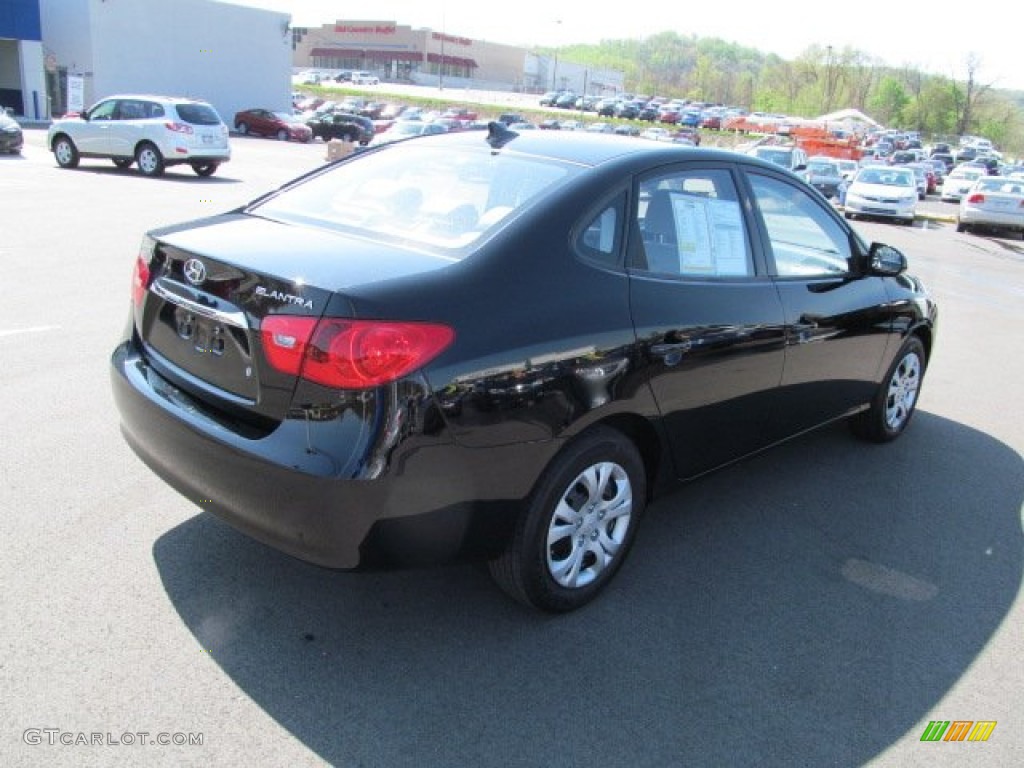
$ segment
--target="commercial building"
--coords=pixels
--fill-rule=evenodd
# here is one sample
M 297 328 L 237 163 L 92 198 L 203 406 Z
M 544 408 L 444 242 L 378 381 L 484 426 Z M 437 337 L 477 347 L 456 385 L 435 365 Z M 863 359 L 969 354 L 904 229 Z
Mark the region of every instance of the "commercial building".
M 617 92 L 623 90 L 623 73 L 590 68 L 520 47 L 473 39 L 444 31 L 406 26 L 391 20 L 350 21 L 339 20 L 319 27 L 298 27 L 293 30 L 294 66 L 300 70 L 312 69 L 333 72 L 348 70 L 367 71 L 384 80 L 494 90 L 537 92 L 554 89 L 596 93 Z
M 16 114 L 35 119 L 46 118 L 46 86 L 39 0 L 0 0 L 0 107 L 12 108 Z
M 0 100 L 23 115 L 43 119 L 86 106 L 112 93 L 141 92 L 201 98 L 211 102 L 227 121 L 236 110 L 255 106 L 290 110 L 292 41 L 289 15 L 211 0 L 0 0 L 0 39 L 0 60 Z

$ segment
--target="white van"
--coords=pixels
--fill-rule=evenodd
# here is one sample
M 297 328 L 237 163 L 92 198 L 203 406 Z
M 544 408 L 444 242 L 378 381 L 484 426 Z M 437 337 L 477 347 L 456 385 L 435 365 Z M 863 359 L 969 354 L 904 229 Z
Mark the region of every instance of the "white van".
M 368 85 L 375 85 L 379 84 L 379 78 L 366 71 L 354 71 L 352 74 L 351 81 L 353 84 Z

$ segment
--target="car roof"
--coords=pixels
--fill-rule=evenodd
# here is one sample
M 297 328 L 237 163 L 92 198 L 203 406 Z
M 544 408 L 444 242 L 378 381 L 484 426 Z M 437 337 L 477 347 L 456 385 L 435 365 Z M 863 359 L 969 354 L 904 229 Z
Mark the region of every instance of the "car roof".
M 630 157 L 646 157 L 654 166 L 659 161 L 669 163 L 684 160 L 712 160 L 747 163 L 779 172 L 779 166 L 730 150 L 694 147 L 665 142 L 655 142 L 645 138 L 587 131 L 524 131 L 520 132 L 503 146 L 504 151 L 557 159 L 587 166 L 593 166 Z M 419 138 L 417 142 L 428 142 L 446 146 L 464 146 L 474 148 L 486 145 L 488 132 L 474 131 L 461 131 Z
M 178 103 L 184 103 L 209 104 L 209 102 L 203 99 L 191 97 L 170 96 L 164 95 L 145 93 L 122 93 L 120 94 L 113 94 L 97 99 L 96 103 L 113 99 L 142 99 Z

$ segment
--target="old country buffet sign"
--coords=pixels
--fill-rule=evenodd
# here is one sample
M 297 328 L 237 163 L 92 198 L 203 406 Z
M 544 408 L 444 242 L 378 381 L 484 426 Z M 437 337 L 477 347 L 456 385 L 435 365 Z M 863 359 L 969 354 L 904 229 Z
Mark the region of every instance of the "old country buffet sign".
M 442 33 L 432 32 L 432 39 L 465 46 L 473 45 L 470 39 L 462 37 L 458 37 Z
M 396 35 L 396 25 L 392 24 L 351 25 L 346 24 L 337 24 L 334 30 L 338 33 L 349 34 L 378 35 Z

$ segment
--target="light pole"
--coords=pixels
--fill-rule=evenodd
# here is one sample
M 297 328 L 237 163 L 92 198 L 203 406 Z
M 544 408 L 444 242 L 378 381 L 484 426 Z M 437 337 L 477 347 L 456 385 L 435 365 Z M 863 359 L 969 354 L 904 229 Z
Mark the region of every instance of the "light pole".
M 552 91 L 558 91 L 557 84 L 558 54 L 556 46 L 553 52 L 553 64 L 552 87 Z M 560 25 L 562 24 L 561 19 L 555 20 L 555 24 Z
M 445 14 L 442 9 L 442 29 L 440 39 L 440 59 L 438 72 L 439 76 L 438 80 L 439 84 L 439 91 L 443 91 L 444 85 L 445 50 L 445 41 L 446 31 Z
M 832 45 L 827 45 L 826 50 L 826 79 L 824 91 L 824 100 L 823 111 L 827 112 L 831 109 L 832 89 L 832 55 L 833 49 Z

